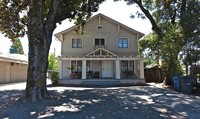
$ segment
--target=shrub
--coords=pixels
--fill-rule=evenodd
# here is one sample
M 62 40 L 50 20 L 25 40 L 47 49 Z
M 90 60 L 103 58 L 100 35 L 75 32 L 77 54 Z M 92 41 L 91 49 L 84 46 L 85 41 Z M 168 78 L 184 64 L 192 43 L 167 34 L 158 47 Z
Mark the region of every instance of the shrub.
M 51 80 L 53 85 L 58 85 L 58 78 L 59 80 L 58 72 L 55 72 L 55 71 L 51 73 Z

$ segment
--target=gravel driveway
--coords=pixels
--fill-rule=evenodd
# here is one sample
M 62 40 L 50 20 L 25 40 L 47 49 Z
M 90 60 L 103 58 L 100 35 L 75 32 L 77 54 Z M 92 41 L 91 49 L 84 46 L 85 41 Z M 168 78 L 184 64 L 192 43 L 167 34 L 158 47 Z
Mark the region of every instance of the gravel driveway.
M 25 83 L 18 83 L 16 84 L 4 85 L 0 85 L 0 118 L 17 119 L 36 119 L 40 118 L 61 119 L 59 118 L 68 119 L 159 119 L 200 119 L 200 97 L 191 95 L 182 94 L 169 89 L 162 88 L 162 87 L 153 85 L 149 86 L 138 86 L 124 87 L 102 88 L 92 88 L 70 87 L 48 87 L 49 92 L 53 96 L 51 99 L 36 103 L 28 103 L 19 99 L 23 96 L 25 85 Z

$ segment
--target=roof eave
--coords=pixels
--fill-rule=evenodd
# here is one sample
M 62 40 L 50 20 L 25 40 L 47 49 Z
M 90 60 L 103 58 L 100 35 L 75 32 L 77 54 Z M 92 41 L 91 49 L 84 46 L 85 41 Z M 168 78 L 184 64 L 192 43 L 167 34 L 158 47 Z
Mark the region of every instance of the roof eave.
M 140 35 L 141 37 L 140 38 L 144 36 L 145 34 L 142 33 L 129 27 L 129 26 L 123 24 L 111 18 L 106 16 L 101 13 L 98 14 L 94 16 L 93 16 L 87 20 L 86 19 L 86 23 L 96 18 L 97 17 L 101 16 L 107 19 L 116 23 L 116 24 L 120 24 L 119 25 L 124 27 L 132 32 L 133 32 Z M 59 39 L 59 35 L 62 35 L 76 28 L 77 28 L 78 25 L 75 25 L 67 29 L 57 33 L 54 35 L 58 40 L 58 41 L 62 41 L 63 40 Z

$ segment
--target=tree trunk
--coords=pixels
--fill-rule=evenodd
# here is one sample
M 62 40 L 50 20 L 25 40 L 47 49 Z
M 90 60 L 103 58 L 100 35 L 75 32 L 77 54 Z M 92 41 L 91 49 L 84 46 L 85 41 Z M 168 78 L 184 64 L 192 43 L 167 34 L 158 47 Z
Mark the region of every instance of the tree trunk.
M 33 102 L 41 100 L 45 97 L 49 95 L 48 94 L 46 86 L 46 75 L 48 64 L 48 57 L 50 45 L 51 44 L 47 42 L 50 40 L 51 42 L 51 37 L 53 36 L 49 36 L 47 37 L 48 34 L 46 34 L 45 27 L 43 21 L 43 2 L 42 0 L 38 0 L 36 1 L 32 1 L 31 5 L 30 6 L 28 15 L 29 17 L 28 34 L 29 46 L 28 63 L 29 61 L 28 68 L 27 78 L 26 91 L 26 97 L 29 101 L 33 101 Z

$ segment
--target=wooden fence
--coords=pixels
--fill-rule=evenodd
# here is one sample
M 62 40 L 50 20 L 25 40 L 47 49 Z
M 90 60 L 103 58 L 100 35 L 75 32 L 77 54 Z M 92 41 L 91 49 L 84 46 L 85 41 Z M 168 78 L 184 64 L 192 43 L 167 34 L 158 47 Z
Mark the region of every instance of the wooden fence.
M 144 71 L 145 75 L 145 81 L 147 82 L 151 82 L 162 83 L 166 76 L 166 71 L 164 69 L 157 67 L 153 67 L 151 68 L 147 68 L 144 70 L 145 72 Z

